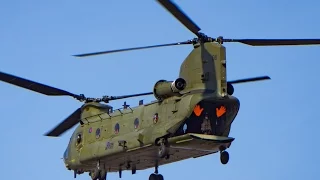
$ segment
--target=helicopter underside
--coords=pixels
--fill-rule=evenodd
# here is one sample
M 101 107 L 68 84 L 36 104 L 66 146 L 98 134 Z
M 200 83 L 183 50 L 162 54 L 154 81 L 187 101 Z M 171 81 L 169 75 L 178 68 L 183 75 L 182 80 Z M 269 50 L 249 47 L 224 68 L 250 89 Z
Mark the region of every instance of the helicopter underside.
M 224 137 L 211 135 L 197 134 L 190 133 L 183 135 L 170 138 L 169 139 L 170 146 L 169 149 L 170 158 L 159 158 L 157 155 L 159 150 L 159 146 L 152 145 L 143 147 L 142 148 L 111 156 L 100 160 L 100 164 L 104 166 L 104 168 L 108 173 L 113 172 L 118 172 L 121 168 L 121 171 L 130 170 L 133 168 L 136 170 L 142 170 L 150 168 L 154 168 L 158 163 L 158 167 L 159 166 L 191 158 L 196 158 L 215 153 L 219 151 L 221 146 L 229 148 L 234 138 L 228 137 Z M 96 167 L 96 162 L 91 164 L 87 164 L 82 167 L 86 172 Z

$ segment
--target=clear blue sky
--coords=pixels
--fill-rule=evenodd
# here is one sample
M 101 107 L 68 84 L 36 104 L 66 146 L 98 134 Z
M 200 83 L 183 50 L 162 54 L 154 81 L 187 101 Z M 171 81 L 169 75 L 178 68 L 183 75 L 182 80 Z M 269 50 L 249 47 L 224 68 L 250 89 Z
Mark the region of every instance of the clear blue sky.
M 191 33 L 156 2 L 147 0 L 135 1 L 100 1 L 42 1 L 38 0 L 28 1 L 10 0 L 2 3 L 0 7 L 0 71 L 10 73 L 61 88 L 76 93 L 83 93 L 88 96 L 119 95 L 152 91 L 154 83 L 160 79 L 174 80 L 178 76 L 180 64 L 192 49 L 192 46 L 169 47 L 78 59 L 70 55 L 95 51 L 183 41 L 195 37 Z M 227 48 L 228 80 L 263 75 L 271 75 L 272 81 L 235 85 L 235 94 L 241 101 L 240 111 L 232 127 L 230 136 L 237 138 L 229 149 L 230 160 L 228 165 L 221 165 L 218 154 L 162 166 L 159 170 L 166 180 L 181 179 L 267 180 L 286 179 L 294 180 L 309 179 L 319 179 L 319 137 L 320 116 L 317 112 L 320 99 L 317 92 L 319 88 L 320 46 L 274 47 L 254 47 L 235 43 L 224 44 Z M 82 104 L 68 97 L 49 97 L 0 82 L 1 118 L 0 179 L 55 180 L 60 179 L 73 179 L 73 173 L 66 170 L 61 157 L 67 145 L 71 131 L 58 138 L 50 138 L 43 135 Z M 319 11 L 320 3 L 314 0 L 297 1 L 281 0 L 258 1 L 254 0 L 235 1 L 222 1 L 208 0 L 188 1 L 176 0 L 183 10 L 201 27 L 203 32 L 213 37 L 222 35 L 226 38 L 320 38 Z M 124 172 L 123 179 L 138 180 L 147 179 L 153 168 L 131 175 L 130 171 Z M 141 98 L 146 102 L 155 99 L 151 96 L 129 99 L 127 103 L 134 107 Z M 79 180 L 91 179 L 86 173 L 78 177 Z M 120 107 L 123 100 L 110 103 L 115 107 Z M 110 179 L 118 179 L 118 174 L 109 174 Z

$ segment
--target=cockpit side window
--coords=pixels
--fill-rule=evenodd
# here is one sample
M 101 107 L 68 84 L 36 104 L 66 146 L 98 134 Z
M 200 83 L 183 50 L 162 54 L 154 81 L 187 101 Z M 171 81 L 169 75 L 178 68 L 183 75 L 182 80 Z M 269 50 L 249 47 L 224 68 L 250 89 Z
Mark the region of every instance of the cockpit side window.
M 76 142 L 75 140 L 77 146 L 78 145 L 82 142 L 82 133 L 78 133 L 75 138 L 76 138 Z

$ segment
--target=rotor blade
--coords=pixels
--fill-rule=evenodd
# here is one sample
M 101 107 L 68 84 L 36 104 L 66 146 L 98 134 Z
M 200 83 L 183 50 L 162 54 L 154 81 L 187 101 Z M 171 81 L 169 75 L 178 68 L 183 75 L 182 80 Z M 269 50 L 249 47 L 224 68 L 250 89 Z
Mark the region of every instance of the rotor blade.
M 78 123 L 81 117 L 81 108 L 79 108 L 75 111 L 68 117 L 63 121 L 57 125 L 57 126 L 47 133 L 44 135 L 47 136 L 57 137 L 59 136 L 71 128 Z
M 267 80 L 272 79 L 268 76 L 263 76 L 259 77 L 256 77 L 252 78 L 242 79 L 230 81 L 228 81 L 228 83 L 235 84 L 240 83 L 251 82 L 256 81 Z
M 174 3 L 170 0 L 158 0 L 159 3 L 165 8 L 177 19 L 186 27 L 192 32 L 199 37 L 199 31 L 201 30 L 186 14 Z
M 273 46 L 290 45 L 315 45 L 320 44 L 320 39 L 223 39 L 223 42 L 237 42 L 253 46 Z
M 12 75 L 6 73 L 0 72 L 0 80 L 11 84 L 17 86 L 46 95 L 53 96 L 61 96 L 65 95 L 74 97 L 75 98 L 80 98 L 80 96 L 60 89 L 49 86 L 39 83 L 29 80 L 19 77 Z
M 89 53 L 74 55 L 72 56 L 81 57 L 92 56 L 96 55 L 107 54 L 111 53 L 120 52 L 136 50 L 145 49 L 161 47 L 169 46 L 182 45 L 186 44 L 190 44 L 193 42 L 189 41 L 185 41 L 183 42 L 173 43 L 157 45 L 147 46 L 141 47 L 129 48 L 114 50 L 105 51 Z
M 153 93 L 154 92 L 150 92 L 146 93 L 134 94 L 130 95 L 116 96 L 112 96 L 108 97 L 108 100 L 115 100 L 128 98 L 142 96 L 148 95 L 152 95 Z

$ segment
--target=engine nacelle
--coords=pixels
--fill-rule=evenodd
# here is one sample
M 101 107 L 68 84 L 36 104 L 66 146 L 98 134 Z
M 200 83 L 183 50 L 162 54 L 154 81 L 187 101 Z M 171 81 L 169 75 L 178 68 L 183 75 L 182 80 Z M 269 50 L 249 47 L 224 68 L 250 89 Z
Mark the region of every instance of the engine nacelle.
M 182 78 L 179 78 L 174 81 L 159 80 L 155 85 L 153 91 L 153 93 L 156 99 L 161 101 L 162 100 L 166 98 L 171 97 L 176 95 L 180 95 L 179 92 L 185 89 L 186 85 L 186 81 Z

